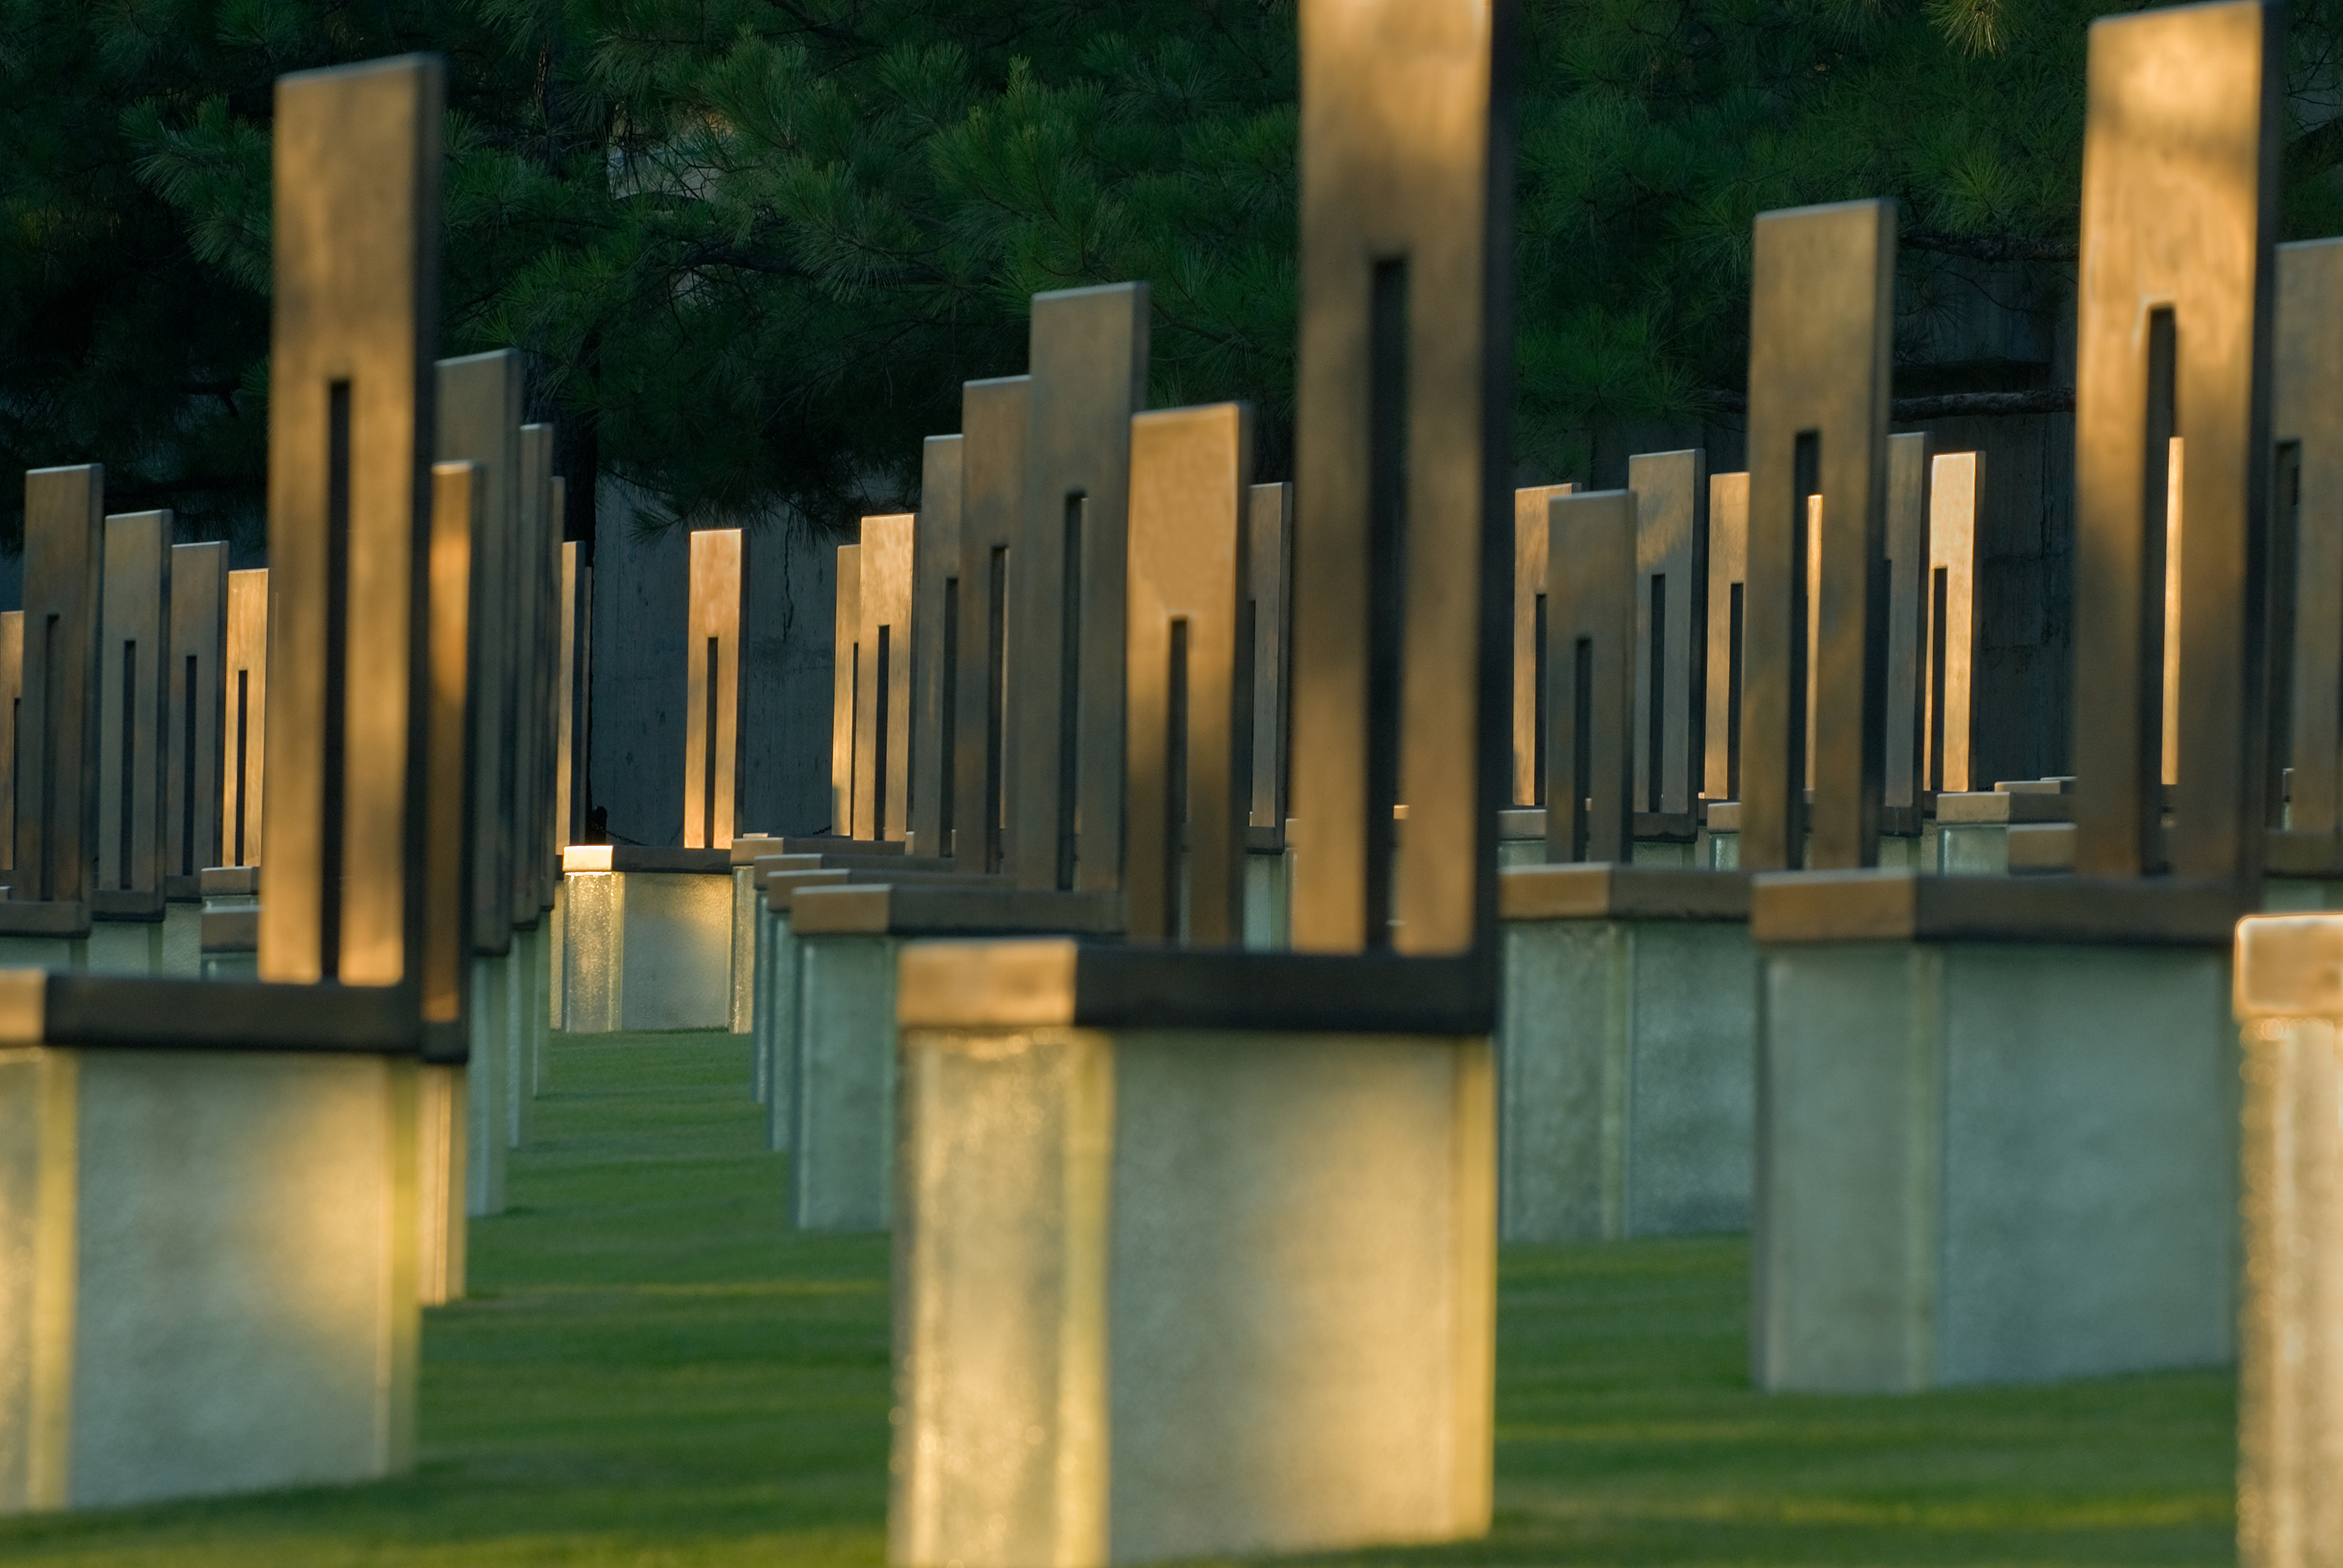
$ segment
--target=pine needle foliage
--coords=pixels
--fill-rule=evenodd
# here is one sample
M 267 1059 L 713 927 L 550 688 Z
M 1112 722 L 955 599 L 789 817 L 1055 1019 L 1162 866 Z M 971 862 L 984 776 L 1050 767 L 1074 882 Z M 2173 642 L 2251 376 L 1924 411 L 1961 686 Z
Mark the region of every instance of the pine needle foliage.
M 657 500 L 653 526 L 789 512 L 820 528 L 913 497 L 920 437 L 957 427 L 960 382 L 1022 369 L 1029 297 L 1040 290 L 1145 277 L 1155 303 L 1151 398 L 1159 406 L 1242 396 L 1262 409 L 1264 476 L 1282 473 L 1290 449 L 1295 309 L 1296 19 L 1293 0 L 112 0 L 85 6 L 0 1 L 0 456 L 9 467 L 103 459 L 115 498 L 170 506 L 213 535 L 257 517 L 265 429 L 270 83 L 282 71 L 427 47 L 449 60 L 445 353 L 518 346 L 533 364 L 533 414 L 562 424 L 567 464 L 628 478 Z M 1908 239 L 1901 308 L 1916 345 L 1965 287 L 2057 290 L 2075 241 L 2087 23 L 2115 6 L 2095 0 L 1529 0 L 1520 76 L 1516 450 L 1556 476 L 1580 468 L 1595 429 L 1711 417 L 1743 384 L 1751 219 L 1768 207 L 1895 195 Z M 2339 0 L 2292 6 L 2286 226 L 2290 237 L 2343 229 Z

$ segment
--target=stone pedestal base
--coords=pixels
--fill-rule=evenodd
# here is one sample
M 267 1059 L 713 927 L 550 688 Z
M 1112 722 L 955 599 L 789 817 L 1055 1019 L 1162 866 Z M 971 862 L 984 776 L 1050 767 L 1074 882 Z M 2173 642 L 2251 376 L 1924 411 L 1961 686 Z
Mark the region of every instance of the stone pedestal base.
M 914 946 L 904 954 L 903 1106 L 896 1316 L 900 1366 L 890 1558 L 898 1564 L 1093 1564 L 1300 1552 L 1475 1536 L 1488 1527 L 1492 1467 L 1494 1245 L 1492 1070 L 1482 1037 L 1194 1028 L 1091 1028 L 1038 1020 L 1081 1011 L 1077 998 L 1021 1024 L 980 1002 L 950 1022 L 970 986 L 914 980 L 932 956 L 982 974 L 1001 946 Z
M 564 929 L 566 1028 L 573 1033 L 728 1028 L 731 1017 L 732 879 L 727 851 L 594 851 L 598 859 L 678 860 L 695 856 L 713 858 L 706 869 L 579 869 L 588 847 L 572 847 L 566 861 Z
M 0 1049 L 0 1511 L 95 1506 L 383 1477 L 410 1464 L 416 1380 L 417 1069 L 412 1060 L 331 1051 L 30 1048 Z
M 1765 1389 L 1852 1392 L 2051 1380 L 2227 1362 L 2232 1355 L 2237 1231 L 2237 1063 L 2228 987 L 2226 911 L 2121 930 L 2130 904 L 2155 902 L 2116 884 L 1944 878 L 1864 879 L 1760 878 L 1754 920 L 1765 963 L 1752 1338 L 1755 1380 Z M 2036 890 L 2072 907 L 2032 906 Z
M 1755 1089 L 1757 965 L 1746 928 L 1747 881 L 1731 874 L 1575 865 L 1515 869 L 1500 877 L 1505 965 L 1499 1043 L 1501 1097 L 1500 1233 L 1504 1241 L 1546 1243 L 1744 1230 L 1749 1221 Z
M 754 864 L 735 865 L 732 874 L 730 979 L 729 1029 L 736 1036 L 753 1033 L 757 972 L 758 909 L 761 902 Z

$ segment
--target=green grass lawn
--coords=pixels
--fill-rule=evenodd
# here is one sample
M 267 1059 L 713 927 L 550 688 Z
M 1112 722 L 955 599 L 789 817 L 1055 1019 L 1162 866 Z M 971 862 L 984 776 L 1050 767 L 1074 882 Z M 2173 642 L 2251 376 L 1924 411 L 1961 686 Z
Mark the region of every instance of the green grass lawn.
M 0 1523 L 0 1561 L 11 1564 L 548 1564 L 672 1568 L 713 1563 L 880 1564 L 884 1559 L 889 1338 L 886 1240 L 796 1237 L 784 1227 L 782 1165 L 761 1151 L 744 1051 L 719 1035 L 558 1040 L 555 1094 L 538 1102 L 535 1146 L 512 1161 L 509 1213 L 472 1229 L 472 1300 L 426 1314 L 418 1470 L 386 1484 Z M 1497 1527 L 1486 1542 L 1322 1560 L 1395 1564 L 1766 1566 L 2226 1564 L 2231 1563 L 2232 1379 L 2206 1373 L 2121 1379 L 2046 1391 L 1966 1392 L 1906 1399 L 1759 1397 L 1745 1387 L 1745 1245 L 1704 1241 L 1508 1251 L 1503 1263 Z

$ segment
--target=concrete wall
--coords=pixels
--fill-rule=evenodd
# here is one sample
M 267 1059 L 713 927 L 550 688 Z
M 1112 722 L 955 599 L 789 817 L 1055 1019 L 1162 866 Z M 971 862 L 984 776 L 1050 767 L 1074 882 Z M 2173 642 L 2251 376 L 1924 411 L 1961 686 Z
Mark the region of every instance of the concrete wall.
M 615 842 L 664 846 L 681 842 L 686 685 L 687 538 L 679 528 L 652 538 L 639 537 L 636 499 L 626 487 L 607 479 L 599 489 L 594 588 L 589 808 L 607 810 L 608 834 Z M 749 531 L 744 831 L 813 833 L 828 829 L 835 540 L 813 538 L 778 517 Z

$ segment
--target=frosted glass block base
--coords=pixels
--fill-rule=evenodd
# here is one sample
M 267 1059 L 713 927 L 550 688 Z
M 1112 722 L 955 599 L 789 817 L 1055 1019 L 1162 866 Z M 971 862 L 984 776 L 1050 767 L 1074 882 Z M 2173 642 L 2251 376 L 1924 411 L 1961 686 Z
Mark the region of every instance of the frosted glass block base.
M 2237 950 L 2237 1000 L 2245 1058 L 2242 1166 L 2245 1284 L 2240 1317 L 2237 1543 L 2239 1568 L 2343 1568 L 2343 1055 L 2338 1055 L 2338 1025 L 2343 1023 L 2343 916 L 2250 920 L 2240 925 Z
M 943 1028 L 905 1027 L 896 1317 L 899 1355 L 890 1559 L 912 1568 L 1092 1565 L 1453 1540 L 1483 1533 L 1490 1519 L 1494 1320 L 1493 1105 L 1489 1050 L 1483 1038 L 1249 1030 Z
M 890 1222 L 896 1110 L 896 959 L 903 939 L 876 933 L 827 933 L 795 937 L 799 1025 L 793 1043 L 790 1101 L 791 1218 L 797 1227 L 810 1231 L 860 1231 L 886 1230 Z
M 165 926 L 162 921 L 131 920 L 97 920 L 93 922 L 86 942 L 85 972 L 101 975 L 142 976 L 162 972 Z
M 753 1020 L 752 1043 L 756 1096 L 765 1105 L 767 1149 L 779 1152 L 789 1149 L 796 1124 L 799 1020 L 799 956 L 789 911 L 760 909 L 756 979 L 758 996 Z
M 176 901 L 166 904 L 162 928 L 162 950 L 157 973 L 178 978 L 201 978 L 202 969 L 200 947 L 202 904 L 190 901 Z
M 0 936 L 0 967 L 34 967 L 58 972 L 85 972 L 88 968 L 87 939 L 78 937 Z
M 728 1028 L 731 1017 L 732 879 L 728 869 L 724 874 L 690 871 L 570 871 L 566 875 L 564 1014 L 568 1030 L 576 1033 Z
M 1559 1242 L 1745 1230 L 1749 1222 L 1755 1091 L 1757 962 L 1745 923 L 1738 921 L 1597 920 L 1507 920 L 1503 927 L 1503 994 L 1498 1048 L 1501 1090 L 1500 1233 L 1506 1241 Z
M 1764 967 L 1752 1340 L 1755 1382 L 1771 1390 L 1857 1392 L 2052 1380 L 2227 1362 L 2232 1357 L 2237 1213 L 2237 1042 L 2229 1018 L 2228 953 L 2202 948 L 1877 940 L 1766 946 Z
M 730 935 L 730 957 L 729 1030 L 737 1036 L 752 1033 L 755 1000 L 758 914 L 764 902 L 755 867 L 752 863 L 733 867 Z
M 1243 946 L 1252 950 L 1279 950 L 1290 946 L 1290 907 L 1288 887 L 1288 851 L 1282 849 L 1248 850 L 1245 859 L 1245 884 L 1243 922 Z
M 412 1060 L 331 1052 L 18 1049 L 0 1049 L 0 1512 L 101 1506 L 384 1477 L 411 1464 L 417 1362 L 417 1072 Z
M 473 1219 L 500 1214 L 505 1210 L 508 1135 L 506 1099 L 509 1091 L 507 1060 L 510 1018 L 506 989 L 509 975 L 508 957 L 476 956 L 472 961 L 469 1060 L 466 1067 L 467 1214 Z
M 468 1112 L 466 1103 L 466 1071 L 459 1067 L 427 1063 L 419 1069 L 417 1125 L 418 1193 L 417 1292 L 420 1305 L 434 1306 L 462 1299 L 466 1289 Z

